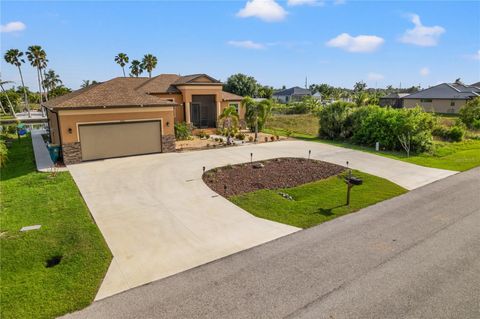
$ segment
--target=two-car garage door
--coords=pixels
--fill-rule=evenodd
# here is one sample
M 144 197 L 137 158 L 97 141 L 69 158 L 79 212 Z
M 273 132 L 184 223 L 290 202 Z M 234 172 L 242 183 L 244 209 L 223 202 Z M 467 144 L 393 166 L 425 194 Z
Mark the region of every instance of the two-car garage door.
M 161 133 L 161 120 L 154 121 L 130 122 L 100 123 L 79 125 L 79 131 L 82 155 L 82 161 L 90 160 L 142 154 L 162 152 Z

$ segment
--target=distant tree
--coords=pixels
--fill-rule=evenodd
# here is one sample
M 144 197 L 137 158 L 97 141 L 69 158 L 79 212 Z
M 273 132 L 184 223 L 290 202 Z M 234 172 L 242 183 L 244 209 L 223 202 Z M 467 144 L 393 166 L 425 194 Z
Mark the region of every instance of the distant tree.
M 69 93 L 73 91 L 72 90 L 62 85 L 60 86 L 58 86 L 53 89 L 49 91 L 49 95 L 51 98 L 61 96 Z
M 50 69 L 49 71 L 45 73 L 44 77 L 43 86 L 48 89 L 46 90 L 52 91 L 63 83 L 60 78 L 58 74 L 56 74 L 54 70 Z
M 30 113 L 29 102 L 25 85 L 21 69 L 21 65 L 26 62 L 25 61 L 22 57 L 24 53 L 20 51 L 17 49 L 10 49 L 5 52 L 4 58 L 6 62 L 13 65 L 17 67 L 19 72 L 23 90 L 24 96 L 24 102 L 28 112 L 28 116 L 30 117 Z
M 100 83 L 100 82 L 93 80 L 92 81 L 88 80 L 83 80 L 81 86 L 81 88 L 85 88 L 90 86 L 93 85 Z
M 369 103 L 370 97 L 368 93 L 363 91 L 360 91 L 356 93 L 354 97 L 354 102 L 357 107 L 359 107 L 367 105 Z
M 10 89 L 8 93 L 5 89 L 3 85 L 13 83 L 12 81 L 4 81 L 0 80 L 0 87 L 3 94 L 3 96 L 0 100 L 0 101 L 2 105 L 2 110 L 6 113 L 3 107 L 4 104 L 8 105 L 9 109 L 13 116 L 15 116 L 15 108 L 12 102 L 12 99 L 16 105 L 18 105 L 18 101 L 21 100 L 21 99 L 17 93 Z M 3 97 L 5 97 L 6 103 L 3 102 Z M 13 94 L 12 98 L 9 96 Z
M 142 63 L 138 60 L 132 60 L 130 67 L 130 76 L 133 76 L 138 77 L 144 71 L 142 67 Z
M 149 78 L 151 78 L 151 74 L 152 70 L 156 67 L 157 63 L 157 58 L 151 54 L 146 54 L 143 58 L 141 66 L 142 68 L 143 69 L 147 71 L 149 75 Z
M 354 86 L 354 90 L 355 92 L 359 92 L 364 91 L 367 87 L 366 83 L 362 81 L 358 81 L 360 82 L 356 82 Z
M 267 86 L 258 85 L 257 92 L 257 97 L 262 98 L 271 99 L 273 95 L 274 90 L 273 87 Z
M 124 78 L 125 76 L 126 78 L 125 71 L 125 67 L 126 65 L 129 61 L 129 57 L 124 53 L 119 53 L 116 57 L 115 55 L 114 61 L 121 66 Z
M 238 73 L 230 76 L 227 80 L 224 89 L 225 91 L 242 96 L 248 96 L 253 97 L 257 95 L 258 84 L 254 77 L 245 75 L 245 74 Z
M 459 112 L 461 121 L 468 127 L 471 129 L 480 129 L 480 97 L 473 98 L 475 99 L 470 100 L 461 108 Z

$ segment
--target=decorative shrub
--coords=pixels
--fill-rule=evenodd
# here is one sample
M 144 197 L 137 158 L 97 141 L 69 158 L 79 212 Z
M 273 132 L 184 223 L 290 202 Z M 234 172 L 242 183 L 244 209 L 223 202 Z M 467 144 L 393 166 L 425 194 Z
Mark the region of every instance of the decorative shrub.
M 268 137 L 266 135 L 264 138 L 265 142 L 268 142 Z
M 175 137 L 178 140 L 188 140 L 191 136 L 191 130 L 189 126 L 186 122 L 180 122 L 182 123 L 177 123 L 174 125 Z
M 208 135 L 204 132 L 206 131 L 200 130 L 197 134 L 198 137 L 202 138 L 206 138 L 207 136 Z
M 275 141 L 275 136 L 270 136 L 271 141 Z
M 351 103 L 341 102 L 340 101 L 328 105 L 324 107 L 318 112 L 320 120 L 320 128 L 319 132 L 320 136 L 331 139 L 344 138 L 349 138 L 350 133 L 347 127 L 347 120 L 350 115 L 353 111 L 355 105 Z
M 241 133 L 239 133 L 235 136 L 238 140 L 242 140 L 242 142 L 245 138 L 245 134 Z
M 440 126 L 435 127 L 432 131 L 433 135 L 449 141 L 458 142 L 462 141 L 466 133 L 465 127 L 461 125 L 455 125 L 450 127 Z
M 254 137 L 253 136 L 249 136 L 248 138 L 249 142 L 253 142 L 254 141 Z

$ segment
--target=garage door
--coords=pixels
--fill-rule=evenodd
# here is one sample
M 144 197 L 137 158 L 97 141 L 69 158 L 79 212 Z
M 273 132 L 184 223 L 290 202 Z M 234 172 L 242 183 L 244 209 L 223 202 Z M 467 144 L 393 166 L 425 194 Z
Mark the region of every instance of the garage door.
M 90 160 L 115 157 L 144 154 L 161 152 L 161 121 L 143 121 L 141 122 L 132 122 L 80 125 L 79 128 L 82 156 L 82 160 Z

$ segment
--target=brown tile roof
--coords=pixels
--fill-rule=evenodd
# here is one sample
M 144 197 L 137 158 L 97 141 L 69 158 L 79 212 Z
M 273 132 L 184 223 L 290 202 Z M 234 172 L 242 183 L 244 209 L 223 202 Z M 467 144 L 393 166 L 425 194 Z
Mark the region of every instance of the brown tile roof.
M 114 106 L 140 106 L 163 105 L 177 105 L 167 100 L 151 95 L 146 94 L 137 88 L 149 80 L 148 78 L 118 77 L 108 81 L 87 87 L 45 102 L 44 105 L 49 108 L 93 107 Z
M 162 74 L 153 78 L 139 77 L 118 77 L 105 82 L 93 85 L 47 101 L 43 105 L 49 108 L 84 108 L 107 107 L 162 105 L 177 105 L 172 102 L 157 96 L 151 95 L 151 93 L 181 93 L 175 86 L 182 84 L 205 84 L 207 83 L 189 82 L 197 78 L 204 76 L 212 80 L 213 84 L 220 84 L 222 83 L 204 74 L 198 74 L 183 76 L 172 74 Z M 222 99 L 226 101 L 233 100 L 242 100 L 242 97 L 228 92 L 222 92 Z
M 239 101 L 243 100 L 243 97 L 235 94 L 223 91 L 222 92 L 222 100 L 227 101 Z

